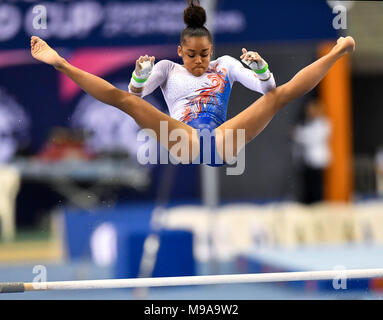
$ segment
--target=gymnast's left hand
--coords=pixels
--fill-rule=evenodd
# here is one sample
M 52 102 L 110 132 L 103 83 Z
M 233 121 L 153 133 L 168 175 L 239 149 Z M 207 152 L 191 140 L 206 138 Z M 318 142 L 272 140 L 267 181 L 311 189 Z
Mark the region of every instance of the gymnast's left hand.
M 253 69 L 262 69 L 265 65 L 266 63 L 262 58 L 257 52 L 249 51 L 248 52 L 246 48 L 242 48 L 242 53 L 243 53 L 240 57 L 241 61 Z

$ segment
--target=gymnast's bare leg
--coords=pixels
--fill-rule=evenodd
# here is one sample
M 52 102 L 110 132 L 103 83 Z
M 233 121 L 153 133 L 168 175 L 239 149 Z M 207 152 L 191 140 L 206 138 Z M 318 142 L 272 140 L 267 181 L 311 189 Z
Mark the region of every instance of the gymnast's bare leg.
M 71 79 L 81 88 L 96 99 L 104 103 L 115 107 L 130 115 L 142 129 L 150 129 L 154 131 L 159 142 L 167 146 L 169 150 L 179 141 L 173 141 L 168 138 L 173 130 L 182 129 L 177 131 L 180 135 L 183 134 L 188 140 L 189 151 L 186 156 L 186 162 L 191 162 L 199 153 L 199 139 L 197 134 L 197 130 L 186 124 L 170 117 L 156 108 L 146 101 L 128 92 L 119 89 L 101 78 L 80 69 L 70 64 L 44 41 L 38 37 L 33 36 L 31 39 L 31 53 L 34 58 L 45 63 L 52 65 L 57 70 L 68 76 Z M 166 121 L 168 126 L 168 130 L 167 134 L 161 134 L 161 121 Z M 165 136 L 167 141 L 160 140 Z M 179 152 L 176 156 L 181 156 Z

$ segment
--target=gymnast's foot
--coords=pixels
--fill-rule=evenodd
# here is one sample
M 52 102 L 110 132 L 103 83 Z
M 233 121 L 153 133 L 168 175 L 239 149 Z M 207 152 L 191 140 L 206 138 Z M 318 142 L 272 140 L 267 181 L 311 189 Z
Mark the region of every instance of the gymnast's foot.
M 346 36 L 348 37 L 342 37 L 338 38 L 337 43 L 333 48 L 332 50 L 336 53 L 342 56 L 355 50 L 355 43 L 354 39 L 350 36 Z
M 32 35 L 31 40 L 31 53 L 33 57 L 34 58 L 42 62 L 46 63 L 55 67 L 58 67 L 62 61 L 62 59 L 57 52 L 53 49 L 44 41 L 38 37 Z

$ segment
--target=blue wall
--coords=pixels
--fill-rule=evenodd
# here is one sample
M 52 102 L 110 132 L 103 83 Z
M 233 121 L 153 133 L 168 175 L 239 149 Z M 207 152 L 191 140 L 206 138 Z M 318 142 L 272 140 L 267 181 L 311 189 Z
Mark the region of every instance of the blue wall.
M 83 47 L 94 46 L 111 46 L 153 44 L 172 44 L 178 42 L 179 34 L 183 27 L 182 12 L 187 1 L 179 0 L 111 1 L 92 0 L 85 3 L 81 1 L 46 1 L 40 3 L 46 5 L 48 16 L 48 30 L 35 30 L 32 25 L 37 14 L 32 11 L 35 4 L 22 1 L 11 1 L 7 7 L 0 5 L 0 10 L 4 10 L 10 18 L 6 23 L 6 28 L 1 31 L 0 44 L 2 48 L 24 48 L 28 43 L 29 35 L 34 34 L 49 40 L 55 46 Z M 270 41 L 289 41 L 332 38 L 337 35 L 332 26 L 333 15 L 330 8 L 324 0 L 271 0 L 243 1 L 219 0 L 216 15 L 215 31 L 217 42 Z

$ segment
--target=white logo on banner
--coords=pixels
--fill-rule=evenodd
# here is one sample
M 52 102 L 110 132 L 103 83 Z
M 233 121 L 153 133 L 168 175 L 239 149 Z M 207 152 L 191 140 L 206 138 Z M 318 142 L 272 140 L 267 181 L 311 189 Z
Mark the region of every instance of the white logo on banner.
M 183 1 L 133 2 L 114 1 L 105 3 L 101 1 L 73 1 L 68 3 L 52 2 L 42 2 L 37 5 L 31 5 L 25 12 L 15 4 L 0 4 L 0 41 L 7 41 L 16 36 L 22 29 L 28 36 L 35 35 L 47 39 L 53 38 L 64 39 L 83 39 L 89 36 L 96 28 L 100 30 L 99 36 L 110 38 L 117 37 L 136 37 L 146 35 L 154 35 L 177 36 L 184 27 L 182 16 L 185 5 Z M 216 11 L 214 26 L 216 33 L 239 33 L 243 31 L 246 25 L 245 15 L 239 10 Z
M 6 41 L 14 37 L 18 33 L 21 28 L 22 20 L 22 16 L 20 12 L 17 7 L 7 4 L 0 4 L 0 41 Z

